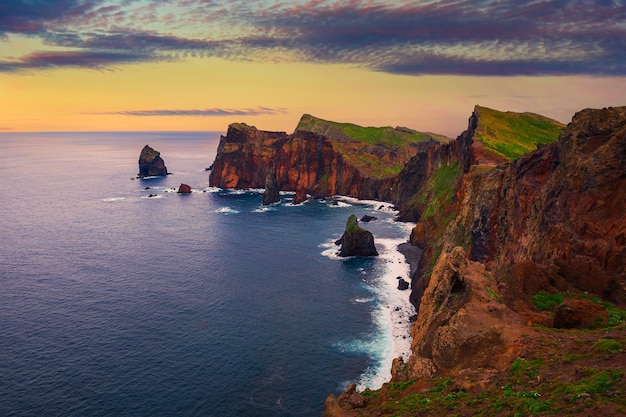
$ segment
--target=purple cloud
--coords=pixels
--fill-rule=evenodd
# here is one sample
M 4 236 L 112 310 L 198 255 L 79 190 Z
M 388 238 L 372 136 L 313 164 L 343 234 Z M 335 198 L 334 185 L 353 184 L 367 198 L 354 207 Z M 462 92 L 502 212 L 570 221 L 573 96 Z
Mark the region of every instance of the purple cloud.
M 176 116 L 212 117 L 229 116 L 245 116 L 268 115 L 286 113 L 286 109 L 280 108 L 276 109 L 265 107 L 256 107 L 258 108 L 235 109 L 222 108 L 200 109 L 169 109 L 147 110 L 133 110 L 109 112 L 87 113 L 85 114 L 100 115 L 123 115 L 128 116 L 151 117 Z
M 244 2 L 220 0 L 181 0 L 174 2 L 124 0 L 115 4 L 102 0 L 80 0 L 36 1 L 17 0 L 0 6 L 0 35 L 9 33 L 39 36 L 48 44 L 76 49 L 80 52 L 73 56 L 40 52 L 9 62 L 0 58 L 0 71 L 52 68 L 71 65 L 97 68 L 134 62 L 172 60 L 185 54 L 241 60 L 285 58 L 310 62 L 354 65 L 368 70 L 410 75 L 433 74 L 485 75 L 538 75 L 549 74 L 626 75 L 626 6 L 623 1 L 539 0 L 530 2 L 483 0 L 434 1 L 430 2 L 400 1 L 346 1 L 324 0 L 269 2 Z

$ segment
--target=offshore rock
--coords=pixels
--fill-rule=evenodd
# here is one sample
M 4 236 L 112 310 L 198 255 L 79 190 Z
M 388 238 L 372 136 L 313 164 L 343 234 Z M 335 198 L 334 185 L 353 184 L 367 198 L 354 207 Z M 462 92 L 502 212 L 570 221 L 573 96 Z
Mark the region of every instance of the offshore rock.
M 178 189 L 177 193 L 180 194 L 190 194 L 192 191 L 190 186 L 186 184 L 182 183 L 181 183 Z
M 168 172 L 163 160 L 160 156 L 160 152 L 156 151 L 148 145 L 145 145 L 140 154 L 138 163 L 139 165 L 139 172 L 138 177 L 140 178 L 152 176 L 166 176 Z
M 293 204 L 298 204 L 302 203 L 306 201 L 308 197 L 306 190 L 301 188 L 301 189 L 296 190 L 295 194 L 293 198 Z
M 271 166 L 267 173 L 265 183 L 265 189 L 263 195 L 263 205 L 270 205 L 280 201 L 280 197 L 278 185 L 276 180 L 276 176 L 275 167 Z
M 355 215 L 351 215 L 348 219 L 345 231 L 341 238 L 336 243 L 342 246 L 338 255 L 341 257 L 360 256 L 368 257 L 371 256 L 378 256 L 378 253 L 375 247 L 372 233 L 363 229 L 358 226 L 358 222 Z

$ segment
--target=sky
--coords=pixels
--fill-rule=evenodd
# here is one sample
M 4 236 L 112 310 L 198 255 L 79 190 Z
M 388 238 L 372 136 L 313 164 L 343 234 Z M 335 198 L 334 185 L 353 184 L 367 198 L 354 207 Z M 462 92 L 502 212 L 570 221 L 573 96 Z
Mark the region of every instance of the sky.
M 231 122 L 245 122 L 260 129 L 292 132 L 303 113 L 331 120 L 370 126 L 403 126 L 457 137 L 466 127 L 475 104 L 509 112 L 536 112 L 567 124 L 579 109 L 626 105 L 626 0 L 596 1 L 533 0 L 529 1 L 487 0 L 417 1 L 345 0 L 271 1 L 203 0 L 0 0 L 0 132 L 39 131 L 225 131 Z

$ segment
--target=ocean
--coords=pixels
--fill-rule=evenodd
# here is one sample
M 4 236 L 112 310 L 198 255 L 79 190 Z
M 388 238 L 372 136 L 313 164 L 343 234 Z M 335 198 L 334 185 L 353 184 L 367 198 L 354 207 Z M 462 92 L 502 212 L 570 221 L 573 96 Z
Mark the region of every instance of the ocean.
M 0 148 L 0 416 L 321 416 L 326 395 L 340 393 L 353 381 L 364 387 L 376 388 L 389 379 L 392 358 L 410 353 L 409 316 L 415 313 L 408 300 L 408 291 L 397 291 L 397 276 L 408 278 L 410 268 L 396 246 L 407 241 L 411 225 L 394 221 L 395 213 L 389 204 L 338 197 L 292 205 L 293 194 L 281 193 L 281 203 L 262 207 L 261 190 L 221 190 L 209 187 L 207 167 L 214 161 L 220 132 L 134 133 L 0 133 Z M 350 214 L 375 216 L 379 219 L 360 225 L 374 233 L 379 258 L 338 258 L 334 241 L 340 237 Z M 136 179 L 139 153 L 146 143 L 160 152 L 171 175 L 162 178 Z M 181 182 L 192 186 L 190 196 L 175 193 Z

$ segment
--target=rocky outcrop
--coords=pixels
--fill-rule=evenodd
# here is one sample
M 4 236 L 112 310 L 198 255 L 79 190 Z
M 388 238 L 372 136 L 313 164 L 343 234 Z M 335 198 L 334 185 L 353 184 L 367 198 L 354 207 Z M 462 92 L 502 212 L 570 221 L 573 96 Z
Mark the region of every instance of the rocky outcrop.
M 606 323 L 607 319 L 607 311 L 602 305 L 586 300 L 566 300 L 555 309 L 553 321 L 553 327 L 566 329 L 579 328 L 598 327 Z
M 626 107 L 597 110 L 585 110 L 577 113 L 556 143 L 542 146 L 534 152 L 517 160 L 486 172 L 474 171 L 464 177 L 457 208 L 457 217 L 448 230 L 447 245 L 469 242 L 469 259 L 483 263 L 503 280 L 516 270 L 518 264 L 531 263 L 537 265 L 534 273 L 535 281 L 543 281 L 548 288 L 563 291 L 563 285 L 616 302 L 626 302 L 626 220 Z M 505 288 L 504 295 L 511 299 L 524 297 L 523 288 L 532 288 L 532 283 L 522 284 L 517 281 Z
M 373 199 L 381 201 L 398 202 L 408 199 L 428 175 L 427 170 L 436 168 L 439 162 L 427 160 L 431 158 L 455 158 L 462 154 L 459 145 L 453 144 L 438 150 L 442 144 L 424 133 L 421 142 L 410 142 L 401 148 L 382 139 L 376 144 L 352 138 L 335 127 L 327 127 L 329 122 L 314 119 L 315 131 L 303 130 L 312 123 L 311 116 L 305 115 L 297 130 L 291 135 L 281 132 L 262 131 L 242 123 L 230 124 L 226 135 L 221 137 L 216 158 L 209 179 L 210 185 L 222 188 L 264 188 L 269 169 L 274 166 L 277 187 L 281 191 L 295 191 L 297 195 L 293 202 L 302 202 L 307 193 L 315 197 L 327 197 L 335 195 L 343 195 L 363 199 Z M 410 164 L 414 156 L 423 153 L 422 163 L 415 162 L 405 174 L 401 173 L 403 165 Z M 409 135 L 399 128 L 384 131 L 390 135 Z M 416 135 L 420 132 L 411 131 L 411 135 Z M 412 175 L 420 170 L 420 176 Z M 327 126 L 320 130 L 318 126 Z
M 482 264 L 468 260 L 462 247 L 455 247 L 448 253 L 441 256 L 432 272 L 430 282 L 423 295 L 416 323 L 412 329 L 412 355 L 408 363 L 409 374 L 411 378 L 426 378 L 453 375 L 463 369 L 504 369 L 518 353 L 521 321 L 507 306 L 499 302 L 497 294 L 497 284 L 494 277 Z
M 138 163 L 139 165 L 139 172 L 138 177 L 141 178 L 153 176 L 162 176 L 169 175 L 163 159 L 160 157 L 160 153 L 149 146 L 150 145 L 145 145 L 140 154 Z
M 186 184 L 182 183 L 181 183 L 177 191 L 178 194 L 190 194 L 192 191 L 190 186 Z
M 270 205 L 280 201 L 280 197 L 278 185 L 276 180 L 276 176 L 275 167 L 272 165 L 268 171 L 266 176 L 264 193 L 263 194 L 263 205 Z
M 340 239 L 335 243 L 342 246 L 338 255 L 341 257 L 360 256 L 368 257 L 371 256 L 378 256 L 378 253 L 375 247 L 374 240 L 372 233 L 359 227 L 358 222 L 355 215 L 351 215 L 348 219 L 345 231 Z
M 619 303 L 626 302 L 626 245 L 626 107 L 582 111 L 576 114 L 557 142 L 541 146 L 535 151 L 519 159 L 494 168 L 474 167 L 463 177 L 456 204 L 455 215 L 438 242 L 429 240 L 422 227 L 414 230 L 413 237 L 432 249 L 412 283 L 412 299 L 420 315 L 413 330 L 413 355 L 408 365 L 410 377 L 442 375 L 457 371 L 507 362 L 516 351 L 516 336 L 519 323 L 553 324 L 549 317 L 533 308 L 532 297 L 542 291 L 552 292 L 587 293 Z M 583 327 L 603 321 L 603 307 L 579 300 L 565 302 L 555 312 L 554 325 L 560 327 Z M 426 263 L 435 265 L 429 271 Z

